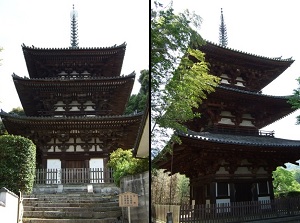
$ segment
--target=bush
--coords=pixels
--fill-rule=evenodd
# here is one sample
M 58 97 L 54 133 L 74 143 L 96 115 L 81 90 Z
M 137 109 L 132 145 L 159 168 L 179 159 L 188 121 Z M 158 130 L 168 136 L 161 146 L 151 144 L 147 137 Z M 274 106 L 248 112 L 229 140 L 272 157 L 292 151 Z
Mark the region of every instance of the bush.
M 113 177 L 116 185 L 120 187 L 120 179 L 125 176 L 132 175 L 144 172 L 148 170 L 149 170 L 149 160 L 147 159 L 138 159 L 133 157 L 132 152 L 131 150 L 124 150 L 120 148 L 111 153 L 110 155 L 110 159 L 108 163 L 108 167 L 111 167 L 113 170 Z
M 0 188 L 5 187 L 17 194 L 19 190 L 24 193 L 29 193 L 32 191 L 35 174 L 36 158 L 36 147 L 31 140 L 20 136 L 4 135 L 0 137 Z
M 289 192 L 284 192 L 278 193 L 276 197 L 278 198 L 293 197 L 299 197 L 300 195 L 300 191 L 287 191 Z

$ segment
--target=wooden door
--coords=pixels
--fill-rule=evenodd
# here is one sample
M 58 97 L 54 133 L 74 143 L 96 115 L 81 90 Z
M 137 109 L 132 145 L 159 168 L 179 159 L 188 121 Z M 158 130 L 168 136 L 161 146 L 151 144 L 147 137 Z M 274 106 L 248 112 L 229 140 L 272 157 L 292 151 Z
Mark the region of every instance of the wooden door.
M 64 171 L 65 183 L 85 183 L 87 180 L 88 173 L 87 172 L 88 169 L 85 168 L 85 162 L 81 160 L 68 160 L 66 161 L 65 162 L 65 167 Z
M 65 163 L 65 168 L 85 168 L 84 161 L 80 160 L 66 160 Z
M 236 183 L 235 186 L 235 201 L 238 202 L 248 201 L 252 201 L 252 197 L 253 197 L 251 189 L 251 183 Z

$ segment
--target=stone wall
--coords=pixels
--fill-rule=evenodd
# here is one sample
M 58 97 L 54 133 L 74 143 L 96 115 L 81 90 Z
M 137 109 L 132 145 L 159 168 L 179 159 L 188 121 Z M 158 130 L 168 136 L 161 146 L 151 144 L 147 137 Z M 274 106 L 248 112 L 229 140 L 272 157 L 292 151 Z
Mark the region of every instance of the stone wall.
M 131 207 L 130 209 L 131 223 L 149 223 L 149 211 L 150 213 L 149 204 L 149 171 L 143 172 L 145 173 L 129 176 L 127 176 L 121 179 L 120 187 L 121 189 L 121 193 L 128 192 L 130 192 L 138 194 L 139 203 L 138 207 Z M 122 211 L 124 218 L 128 219 L 127 212 L 128 214 L 127 206 L 126 208 L 122 208 Z

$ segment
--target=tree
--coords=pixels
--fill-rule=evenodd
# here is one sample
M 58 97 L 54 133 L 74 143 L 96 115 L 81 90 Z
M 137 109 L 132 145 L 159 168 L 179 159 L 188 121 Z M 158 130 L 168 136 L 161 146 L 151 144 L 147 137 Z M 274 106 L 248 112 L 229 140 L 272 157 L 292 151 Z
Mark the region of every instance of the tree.
M 20 136 L 4 135 L 0 137 L 0 188 L 4 186 L 15 193 L 21 192 L 30 193 L 32 190 L 35 175 L 36 157 L 36 147 L 32 141 L 26 138 Z
M 110 155 L 110 159 L 108 163 L 108 167 L 111 167 L 113 170 L 113 175 L 116 186 L 120 186 L 120 181 L 122 177 L 135 174 L 144 172 L 148 170 L 149 170 L 149 164 L 148 159 L 138 159 L 133 157 L 132 152 L 131 150 L 124 150 L 120 148 L 111 153 Z
M 3 135 L 4 135 L 8 134 L 6 129 L 5 128 L 4 124 L 3 123 L 1 119 L 0 121 L 0 136 Z
M 187 121 L 199 116 L 200 114 L 194 112 L 194 109 L 198 107 L 207 94 L 214 91 L 214 87 L 217 86 L 218 78 L 209 74 L 208 64 L 205 61 L 204 53 L 196 49 L 204 42 L 196 30 L 200 28 L 201 18 L 197 15 L 186 11 L 177 15 L 173 12 L 172 5 L 165 8 L 160 3 L 154 2 L 155 8 L 151 9 L 151 105 L 151 149 L 152 155 L 157 153 L 165 144 L 169 139 L 170 133 L 169 129 L 174 130 L 187 131 L 183 124 Z M 174 139 L 179 143 L 179 138 L 175 136 Z
M 297 89 L 294 89 L 293 95 L 289 98 L 288 102 L 292 105 L 292 108 L 297 109 L 299 109 L 300 107 L 300 76 L 297 80 L 299 85 Z M 297 124 L 300 124 L 300 116 L 297 116 Z
M 14 108 L 8 113 L 11 114 L 15 114 L 21 116 L 25 116 L 25 112 L 24 112 L 23 108 L 19 107 L 15 108 Z
M 24 112 L 23 108 L 19 107 L 15 108 L 14 108 L 8 113 L 10 114 L 14 114 L 22 116 L 25 116 L 25 112 Z M 6 130 L 4 125 L 1 119 L 0 122 L 0 135 L 6 135 L 8 134 L 7 130 Z
M 274 171 L 273 172 L 273 176 L 274 180 L 273 181 L 274 192 L 275 196 L 279 196 L 281 194 L 287 194 L 287 193 L 296 191 L 300 192 L 300 184 L 296 181 L 292 172 L 281 167 L 276 167 L 278 168 Z
M 188 203 L 190 194 L 190 189 L 189 185 L 190 183 L 189 178 L 188 178 L 184 175 L 179 175 L 178 173 L 178 181 L 177 185 L 178 191 L 178 199 L 180 204 Z
M 169 176 L 170 172 L 165 172 L 162 170 L 158 170 L 156 175 L 152 175 L 151 184 L 151 199 L 153 204 L 170 204 L 170 202 L 173 204 L 183 204 L 188 202 L 189 200 L 189 194 L 190 190 L 189 185 L 189 179 L 184 175 L 180 175 L 179 173 L 173 174 L 175 175 Z
M 142 70 L 140 76 L 138 80 L 141 85 L 140 89 L 138 94 L 135 94 L 131 95 L 128 102 L 125 110 L 125 114 L 132 114 L 136 112 L 140 112 L 144 111 L 148 94 L 149 86 L 149 70 Z
M 294 179 L 299 183 L 300 183 L 300 170 L 298 169 L 294 169 L 296 170 L 293 170 Z

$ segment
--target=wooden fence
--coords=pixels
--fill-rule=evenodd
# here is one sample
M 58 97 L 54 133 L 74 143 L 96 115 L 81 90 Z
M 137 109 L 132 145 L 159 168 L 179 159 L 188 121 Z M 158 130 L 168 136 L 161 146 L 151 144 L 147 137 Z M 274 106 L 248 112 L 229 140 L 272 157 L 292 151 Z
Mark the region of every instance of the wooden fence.
M 63 169 L 36 169 L 35 185 L 36 184 L 66 184 L 87 183 L 113 183 L 112 171 L 111 169 L 93 168 L 67 168 Z
M 260 201 L 238 202 L 233 202 L 228 204 L 224 204 L 196 205 L 193 206 L 189 205 L 184 205 L 171 208 L 174 223 L 206 223 L 240 222 L 253 220 L 272 219 L 270 218 L 287 217 L 300 215 L 300 197 L 291 198 L 279 199 L 269 201 Z M 166 216 L 169 211 L 169 205 L 154 205 L 154 214 L 152 211 L 152 217 L 159 220 L 166 221 Z
M 165 222 L 166 220 L 166 216 L 168 212 L 172 212 L 173 222 L 174 223 L 179 223 L 180 205 L 160 205 L 154 204 L 156 205 L 152 205 L 151 210 L 151 214 L 153 219 L 155 219 L 160 220 Z

